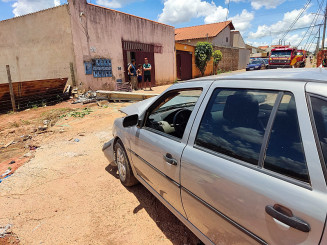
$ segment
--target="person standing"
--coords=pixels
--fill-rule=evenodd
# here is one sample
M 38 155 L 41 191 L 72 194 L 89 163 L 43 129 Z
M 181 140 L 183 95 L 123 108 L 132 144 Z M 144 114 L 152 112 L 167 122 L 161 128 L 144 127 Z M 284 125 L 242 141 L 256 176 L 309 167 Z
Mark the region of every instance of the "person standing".
M 325 54 L 324 56 L 324 60 L 323 58 L 322 65 L 323 67 L 327 67 L 327 57 Z
M 142 89 L 142 72 L 143 74 L 142 70 L 142 66 L 140 63 L 138 66 L 137 72 L 137 76 L 138 88 L 141 89 Z
M 132 85 L 132 90 L 138 90 L 137 83 L 137 77 L 135 64 L 135 60 L 133 58 L 128 68 L 128 74 L 130 79 L 131 87 Z
M 151 68 L 152 70 L 151 63 L 150 65 L 147 58 L 145 58 L 144 61 L 145 63 L 143 64 L 144 78 L 145 87 L 144 90 L 145 90 L 147 86 L 147 82 L 148 82 L 150 89 L 150 91 L 152 91 L 151 84 Z

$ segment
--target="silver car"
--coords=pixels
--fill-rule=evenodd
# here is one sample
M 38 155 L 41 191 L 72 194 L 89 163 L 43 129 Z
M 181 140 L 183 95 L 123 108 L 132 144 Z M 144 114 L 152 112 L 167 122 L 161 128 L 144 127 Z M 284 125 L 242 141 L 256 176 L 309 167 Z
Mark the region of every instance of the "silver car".
M 242 74 L 216 79 L 200 79 L 173 85 L 159 96 L 135 104 L 122 109 L 128 116 L 116 120 L 113 129 L 113 139 L 104 145 L 103 150 L 109 161 L 117 165 L 120 178 L 123 185 L 130 186 L 140 182 L 206 244 L 327 244 L 327 234 L 325 230 L 327 207 L 326 169 L 327 157 L 327 71 L 322 69 L 285 69 L 281 70 L 268 70 Z

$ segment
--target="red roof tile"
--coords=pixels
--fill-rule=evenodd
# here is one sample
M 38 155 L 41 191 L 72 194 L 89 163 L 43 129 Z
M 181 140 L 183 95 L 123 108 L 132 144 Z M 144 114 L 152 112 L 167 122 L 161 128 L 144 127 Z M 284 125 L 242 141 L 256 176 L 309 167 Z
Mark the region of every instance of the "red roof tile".
M 177 41 L 202 38 L 210 37 L 214 37 L 216 36 L 224 29 L 229 25 L 230 25 L 231 31 L 235 29 L 231 21 L 224 21 L 226 22 L 222 22 L 209 24 L 195 26 L 175 29 L 175 40 Z

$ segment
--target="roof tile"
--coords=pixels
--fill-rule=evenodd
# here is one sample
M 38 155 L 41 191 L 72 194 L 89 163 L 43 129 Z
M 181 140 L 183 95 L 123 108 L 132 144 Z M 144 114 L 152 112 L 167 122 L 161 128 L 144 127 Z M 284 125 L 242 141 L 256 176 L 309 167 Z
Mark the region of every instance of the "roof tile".
M 222 22 L 209 24 L 195 26 L 175 29 L 175 40 L 178 41 L 185 40 L 202 38 L 209 37 L 214 37 L 216 36 L 224 29 L 229 25 L 230 25 L 232 30 L 234 30 L 235 29 L 231 21 L 224 21 L 226 22 Z

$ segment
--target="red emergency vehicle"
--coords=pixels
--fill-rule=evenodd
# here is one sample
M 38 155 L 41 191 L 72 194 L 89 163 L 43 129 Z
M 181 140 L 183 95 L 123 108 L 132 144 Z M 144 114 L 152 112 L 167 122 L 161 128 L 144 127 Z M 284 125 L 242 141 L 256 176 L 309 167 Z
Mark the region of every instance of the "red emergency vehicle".
M 296 62 L 294 64 L 295 59 L 297 55 L 297 50 L 298 49 L 287 46 L 280 46 L 271 50 L 269 60 L 269 67 L 270 69 L 277 68 L 289 68 L 293 66 Z

